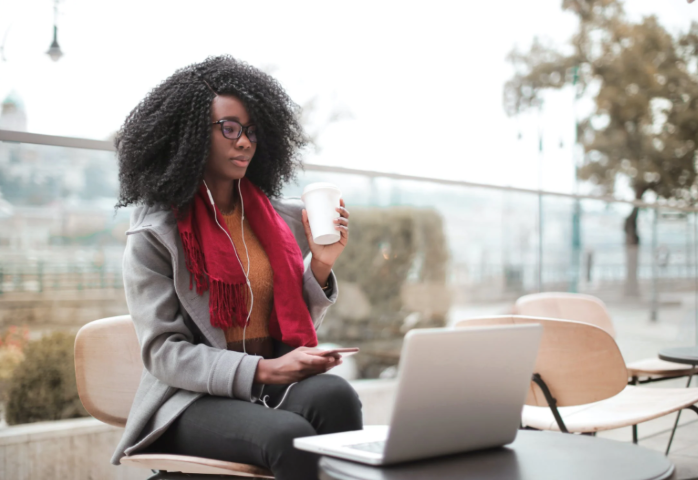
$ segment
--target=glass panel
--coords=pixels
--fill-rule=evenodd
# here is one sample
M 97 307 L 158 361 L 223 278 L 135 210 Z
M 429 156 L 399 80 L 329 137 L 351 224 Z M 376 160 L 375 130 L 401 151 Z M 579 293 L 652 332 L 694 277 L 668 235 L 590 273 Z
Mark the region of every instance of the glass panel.
M 627 249 L 624 226 L 633 206 L 593 199 L 582 200 L 509 190 L 447 185 L 429 181 L 402 180 L 308 169 L 284 189 L 284 196 L 299 196 L 306 184 L 319 181 L 337 183 L 352 215 L 350 243 L 335 267 L 341 291 L 337 304 L 330 309 L 320 333 L 321 340 L 348 346 L 362 346 L 362 355 L 355 356 L 361 377 L 392 376 L 404 333 L 411 328 L 447 325 L 468 317 L 509 313 L 518 296 L 539 291 L 575 291 L 596 296 L 606 302 L 617 330 L 617 340 L 628 361 L 654 356 L 661 347 L 695 344 L 697 316 L 696 216 L 662 208 L 655 219 L 654 210 L 640 209 L 637 216 L 638 248 Z M 121 263 L 131 209 L 113 210 L 119 185 L 114 152 L 0 142 L 0 283 L 0 329 L 12 324 L 29 326 L 34 336 L 44 331 L 61 328 L 75 329 L 92 319 L 127 313 L 122 284 Z
M 581 260 L 581 277 L 579 283 L 579 289 L 580 293 L 599 294 L 613 290 L 617 294 L 625 289 L 625 280 L 626 253 L 624 229 L 624 220 L 631 212 L 632 206 L 620 203 L 616 204 L 611 204 L 601 201 L 584 199 L 580 202 Z
M 573 230 L 575 200 L 563 197 L 543 197 L 542 246 L 542 291 L 573 291 L 577 275 L 574 271 L 574 255 L 578 248 L 573 248 Z
M 435 183 L 381 178 L 366 179 L 361 176 L 307 172 L 299 176 L 297 185 L 291 186 L 284 192 L 289 195 L 300 194 L 303 185 L 316 181 L 331 181 L 339 186 L 351 215 L 350 242 L 334 268 L 341 285 L 341 293 L 336 305 L 331 308 L 319 333 L 320 340 L 361 347 L 362 355 L 355 357 L 362 376 L 392 375 L 403 335 L 409 328 L 441 326 L 472 316 L 503 313 L 523 291 L 537 288 L 537 195 L 483 188 L 466 188 Z
M 46 330 L 69 328 L 74 329 L 91 320 L 127 312 L 123 294 L 121 264 L 131 209 L 114 210 L 118 188 L 117 166 L 114 152 L 4 142 L 0 142 L 0 301 L 0 331 L 12 324 L 29 326 L 34 337 Z
M 616 331 L 616 339 L 627 362 L 657 356 L 658 349 L 693 344 L 695 327 L 695 278 L 693 249 L 695 245 L 692 215 L 660 208 L 655 229 L 655 214 L 653 209 L 639 209 L 637 216 L 638 246 L 627 246 L 625 231 L 626 222 L 633 212 L 632 205 L 585 199 L 581 201 L 581 265 L 577 291 L 600 298 L 607 306 Z

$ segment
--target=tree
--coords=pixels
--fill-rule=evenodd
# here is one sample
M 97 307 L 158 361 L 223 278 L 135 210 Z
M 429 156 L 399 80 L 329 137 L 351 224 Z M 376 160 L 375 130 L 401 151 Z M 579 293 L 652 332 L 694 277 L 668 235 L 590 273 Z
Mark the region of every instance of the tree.
M 345 120 L 349 120 L 353 118 L 353 114 L 344 106 L 333 103 L 329 112 L 322 112 L 319 107 L 319 98 L 317 94 L 302 104 L 301 109 L 300 121 L 304 129 L 309 142 L 316 153 L 321 153 L 321 149 L 319 140 L 323 132 L 333 123 Z
M 336 94 L 333 94 L 331 102 L 323 101 L 319 95 L 314 95 L 310 99 L 306 100 L 300 105 L 299 120 L 304 130 L 309 145 L 316 154 L 321 153 L 320 138 L 324 132 L 331 124 L 346 120 L 350 120 L 354 118 L 352 112 L 345 106 L 336 102 Z M 274 75 L 279 68 L 273 64 L 267 64 L 259 67 L 262 71 L 270 75 Z M 330 107 L 328 111 L 326 107 Z
M 649 192 L 682 206 L 695 205 L 698 198 L 696 182 L 696 163 L 698 159 L 698 24 L 693 23 L 689 31 L 674 37 L 662 27 L 654 16 L 645 17 L 640 22 L 632 22 L 626 17 L 621 0 L 563 0 L 562 9 L 578 16 L 579 24 L 564 53 L 536 39 L 528 52 L 511 51 L 509 58 L 516 72 L 504 87 L 504 107 L 509 116 L 540 106 L 545 91 L 577 83 L 580 95 L 594 96 L 595 110 L 579 122 L 577 136 L 584 150 L 584 160 L 578 172 L 579 179 L 591 181 L 608 194 L 612 194 L 618 177 L 627 178 L 637 200 L 641 200 Z M 626 295 L 638 295 L 637 268 L 639 238 L 637 226 L 638 209 L 636 206 L 624 222 L 627 261 Z

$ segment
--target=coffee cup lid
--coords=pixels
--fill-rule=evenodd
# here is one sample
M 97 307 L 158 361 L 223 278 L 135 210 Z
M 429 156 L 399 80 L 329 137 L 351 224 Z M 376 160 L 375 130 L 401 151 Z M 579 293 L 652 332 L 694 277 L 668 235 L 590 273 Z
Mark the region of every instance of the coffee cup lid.
M 301 196 L 302 198 L 308 193 L 315 190 L 324 189 L 331 189 L 336 191 L 341 194 L 341 190 L 335 185 L 331 183 L 327 182 L 318 182 L 309 184 L 305 187 Z

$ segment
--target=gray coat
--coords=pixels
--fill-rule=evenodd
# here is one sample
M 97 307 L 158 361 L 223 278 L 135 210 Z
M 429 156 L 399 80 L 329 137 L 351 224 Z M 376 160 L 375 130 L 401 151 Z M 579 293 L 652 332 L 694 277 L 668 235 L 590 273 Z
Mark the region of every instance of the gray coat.
M 117 466 L 124 455 L 129 455 L 152 443 L 194 401 L 205 394 L 254 401 L 262 386 L 252 383 L 260 357 L 227 350 L 224 330 L 211 327 L 208 307 L 209 291 L 201 295 L 189 289 L 190 279 L 176 222 L 172 211 L 166 208 L 140 206 L 133 211 L 123 262 L 124 287 L 128 308 L 135 326 L 144 366 L 139 386 L 129 413 L 124 433 L 110 461 Z M 316 329 L 321 323 L 328 307 L 335 302 L 338 294 L 336 278 L 331 274 L 332 288 L 330 293 L 323 291 L 306 262 L 303 284 L 303 295 Z M 305 259 L 310 251 L 301 219 L 302 202 L 298 199 L 271 199 L 273 207 L 290 227 Z

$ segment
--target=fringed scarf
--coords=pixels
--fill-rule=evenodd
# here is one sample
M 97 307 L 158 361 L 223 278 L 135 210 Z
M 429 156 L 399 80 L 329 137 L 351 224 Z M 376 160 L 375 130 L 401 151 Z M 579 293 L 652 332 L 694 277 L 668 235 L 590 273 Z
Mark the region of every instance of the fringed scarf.
M 191 209 L 185 218 L 177 222 L 186 260 L 186 266 L 190 274 L 190 290 L 195 282 L 197 295 L 210 289 L 209 305 L 210 321 L 213 326 L 224 329 L 232 327 L 233 322 L 244 328 L 248 313 L 249 290 L 246 284 L 246 279 L 232 243 L 226 232 L 225 221 L 219 209 L 211 204 L 206 187 L 202 184 L 195 195 Z M 304 266 L 301 251 L 289 227 L 274 209 L 266 195 L 255 185 L 244 177 L 240 183 L 244 205 L 245 216 L 268 256 L 273 272 L 273 287 L 274 303 L 269 321 L 269 332 L 272 337 L 292 347 L 317 345 L 316 331 L 302 295 Z M 216 224 L 216 217 L 222 228 Z

